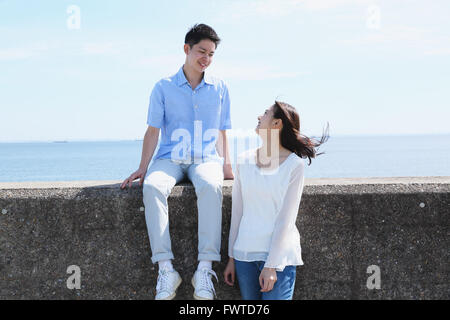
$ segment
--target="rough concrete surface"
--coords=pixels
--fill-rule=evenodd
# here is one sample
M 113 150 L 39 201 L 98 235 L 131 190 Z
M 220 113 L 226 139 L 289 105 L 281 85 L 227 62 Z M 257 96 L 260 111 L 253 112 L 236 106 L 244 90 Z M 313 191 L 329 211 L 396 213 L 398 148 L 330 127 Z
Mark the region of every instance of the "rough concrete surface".
M 449 247 L 450 177 L 404 177 L 398 178 L 307 179 L 297 219 L 297 225 L 301 235 L 302 254 L 305 265 L 298 268 L 294 299 L 449 299 Z M 60 182 L 0 183 L 0 299 L 154 299 L 158 267 L 150 262 L 151 254 L 143 210 L 142 189 L 136 182 L 131 189 L 120 190 L 120 181 L 76 181 Z M 197 213 L 195 192 L 190 182 L 176 185 L 169 198 L 169 210 L 174 266 L 183 278 L 176 299 L 193 299 L 190 281 L 197 264 Z M 212 265 L 219 277 L 219 283 L 215 283 L 218 299 L 240 299 L 238 287 L 228 287 L 223 281 L 223 273 L 227 260 L 227 247 L 230 222 L 232 181 L 226 181 L 223 188 L 222 262 Z M 71 275 L 66 272 L 70 265 L 79 266 L 81 271 L 81 289 L 68 289 L 66 282 Z M 371 274 L 366 271 L 371 264 L 380 267 L 380 289 L 368 289 L 367 281 Z

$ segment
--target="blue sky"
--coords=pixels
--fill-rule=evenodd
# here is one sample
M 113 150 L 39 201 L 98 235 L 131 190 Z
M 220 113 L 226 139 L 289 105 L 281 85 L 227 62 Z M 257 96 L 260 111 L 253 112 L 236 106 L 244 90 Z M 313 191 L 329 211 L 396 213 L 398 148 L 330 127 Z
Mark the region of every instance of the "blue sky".
M 145 131 L 149 95 L 156 81 L 177 71 L 184 61 L 183 45 L 185 33 L 195 23 L 210 24 L 222 39 L 209 72 L 223 78 L 229 86 L 232 105 L 233 134 L 246 134 L 256 126 L 258 117 L 276 98 L 294 105 L 299 111 L 303 133 L 311 135 L 319 135 L 327 121 L 332 135 L 440 134 L 450 132 L 450 38 L 450 1 L 380 0 L 324 0 L 196 1 L 95 1 L 89 0 L 49 1 L 0 0 L 0 141 L 104 140 L 141 139 Z M 77 12 L 68 10 L 73 4 L 79 9 L 79 29 L 76 24 Z

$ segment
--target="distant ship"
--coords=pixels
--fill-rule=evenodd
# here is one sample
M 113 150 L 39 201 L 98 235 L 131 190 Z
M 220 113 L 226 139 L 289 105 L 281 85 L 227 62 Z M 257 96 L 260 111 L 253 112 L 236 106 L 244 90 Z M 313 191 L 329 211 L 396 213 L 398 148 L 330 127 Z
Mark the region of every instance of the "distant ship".
M 68 143 L 68 141 L 64 141 L 66 140 L 62 141 L 52 141 L 55 143 Z

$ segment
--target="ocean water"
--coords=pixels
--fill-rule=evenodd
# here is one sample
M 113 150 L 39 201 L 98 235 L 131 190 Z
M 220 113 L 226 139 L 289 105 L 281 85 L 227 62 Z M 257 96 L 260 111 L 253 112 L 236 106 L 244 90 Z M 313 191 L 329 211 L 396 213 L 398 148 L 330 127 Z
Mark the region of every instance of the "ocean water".
M 413 135 L 409 136 L 333 136 L 318 150 L 325 153 L 312 160 L 311 166 L 306 166 L 305 173 L 306 178 L 337 177 L 387 177 L 410 176 L 450 176 L 450 135 Z M 139 167 L 142 147 L 142 141 L 112 141 L 82 142 L 70 141 L 66 143 L 46 142 L 20 143 L 0 143 L 0 182 L 47 181 L 100 180 L 123 180 Z M 230 155 L 234 162 L 237 154 L 251 147 L 254 139 L 236 138 L 230 137 Z

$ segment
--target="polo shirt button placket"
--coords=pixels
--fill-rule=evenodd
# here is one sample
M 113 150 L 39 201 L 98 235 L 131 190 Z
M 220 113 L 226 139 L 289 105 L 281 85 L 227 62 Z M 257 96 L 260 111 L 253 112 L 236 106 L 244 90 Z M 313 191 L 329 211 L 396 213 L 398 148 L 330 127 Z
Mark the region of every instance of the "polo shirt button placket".
M 198 118 L 198 105 L 196 104 L 194 104 L 193 108 L 194 116 L 194 120 L 196 121 L 200 120 Z

